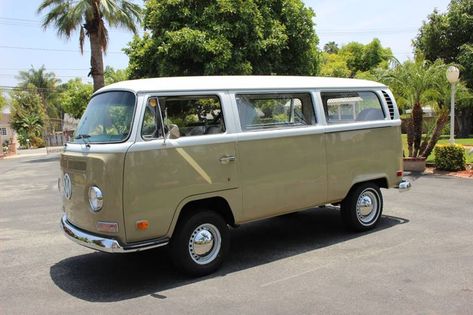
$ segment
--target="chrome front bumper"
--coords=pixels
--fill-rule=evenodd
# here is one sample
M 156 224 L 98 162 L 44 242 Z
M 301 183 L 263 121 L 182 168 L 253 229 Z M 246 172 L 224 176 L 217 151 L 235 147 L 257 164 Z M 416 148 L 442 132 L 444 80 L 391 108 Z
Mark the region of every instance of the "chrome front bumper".
M 67 215 L 64 215 L 61 220 L 61 227 L 64 233 L 68 238 L 81 245 L 99 251 L 113 253 L 122 253 L 135 252 L 150 249 L 167 245 L 170 241 L 167 239 L 159 239 L 123 245 L 118 241 L 112 238 L 105 238 L 80 229 L 71 224 L 67 219 Z
M 404 192 L 410 190 L 412 186 L 411 184 L 408 180 L 404 179 L 403 178 L 396 188 L 399 189 L 400 192 Z

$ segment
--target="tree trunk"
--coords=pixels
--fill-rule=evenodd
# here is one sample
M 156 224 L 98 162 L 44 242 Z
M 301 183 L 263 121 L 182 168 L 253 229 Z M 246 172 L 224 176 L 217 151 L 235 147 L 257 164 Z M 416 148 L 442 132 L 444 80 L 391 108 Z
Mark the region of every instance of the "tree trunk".
M 467 107 L 469 108 L 464 108 L 458 111 L 458 116 L 457 114 L 456 120 L 458 123 L 458 127 L 459 127 L 457 136 L 460 138 L 465 138 L 469 137 L 469 135 L 473 133 L 473 108 L 471 107 Z
M 431 137 L 425 149 L 422 153 L 421 156 L 422 157 L 428 158 L 435 146 L 437 142 L 441 135 L 442 130 L 445 126 L 449 120 L 449 114 L 448 110 L 444 110 L 439 113 L 439 115 L 437 118 L 435 127 Z
M 409 155 L 413 157 L 418 157 L 422 138 L 423 120 L 423 113 L 422 108 L 419 102 L 416 102 L 413 107 L 412 111 L 412 115 L 413 137 L 413 141 L 414 151 L 412 155 Z
M 408 157 L 412 157 L 413 156 L 413 152 L 414 134 L 413 121 L 411 116 L 406 122 L 407 141 L 408 147 Z
M 94 88 L 94 92 L 103 87 L 104 85 L 104 73 L 103 58 L 103 54 L 101 44 L 99 38 L 98 33 L 94 32 L 90 32 L 89 35 L 91 51 L 91 60 L 90 62 L 91 66 L 91 70 L 90 74 L 92 75 L 93 79 Z

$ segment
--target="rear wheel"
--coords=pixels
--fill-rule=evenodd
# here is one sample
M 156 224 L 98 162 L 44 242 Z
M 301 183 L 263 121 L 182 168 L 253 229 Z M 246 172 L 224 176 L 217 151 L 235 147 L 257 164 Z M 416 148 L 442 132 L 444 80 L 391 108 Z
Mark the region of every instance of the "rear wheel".
M 373 228 L 379 223 L 383 208 L 383 198 L 379 187 L 374 183 L 369 182 L 357 185 L 352 188 L 346 198 L 341 202 L 341 212 L 342 218 L 346 226 L 351 229 L 357 231 L 365 231 Z
M 171 245 L 171 251 L 174 264 L 181 270 L 190 275 L 195 276 L 200 276 L 212 273 L 220 267 L 229 248 L 229 231 L 225 220 L 218 214 L 212 211 L 206 210 L 201 210 L 189 216 L 184 217 L 176 228 Z

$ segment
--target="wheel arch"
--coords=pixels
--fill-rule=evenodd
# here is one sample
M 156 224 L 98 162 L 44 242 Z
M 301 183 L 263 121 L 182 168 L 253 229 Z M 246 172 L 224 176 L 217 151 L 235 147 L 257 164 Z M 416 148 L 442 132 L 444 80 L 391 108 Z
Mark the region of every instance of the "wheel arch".
M 236 219 L 234 211 L 234 207 L 231 206 L 231 200 L 229 203 L 229 198 L 223 194 L 211 194 L 213 195 L 199 196 L 195 196 L 184 199 L 179 205 L 176 210 L 167 236 L 171 237 L 175 229 L 179 222 L 187 217 L 196 211 L 196 210 L 203 209 L 214 211 L 222 216 L 228 225 L 232 226 L 236 226 Z
M 357 177 L 353 182 L 349 190 L 349 191 L 353 189 L 355 187 L 362 184 L 370 182 L 375 183 L 378 187 L 383 188 L 389 188 L 389 184 L 387 175 L 384 174 L 380 175 L 382 174 L 374 176 L 366 177 Z

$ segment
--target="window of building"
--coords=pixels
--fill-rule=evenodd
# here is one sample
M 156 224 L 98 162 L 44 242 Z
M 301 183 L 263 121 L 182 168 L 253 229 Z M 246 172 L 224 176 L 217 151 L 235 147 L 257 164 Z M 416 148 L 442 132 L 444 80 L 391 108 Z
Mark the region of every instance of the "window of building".
M 5 136 L 7 136 L 7 131 L 6 127 L 0 127 L 0 135 Z

